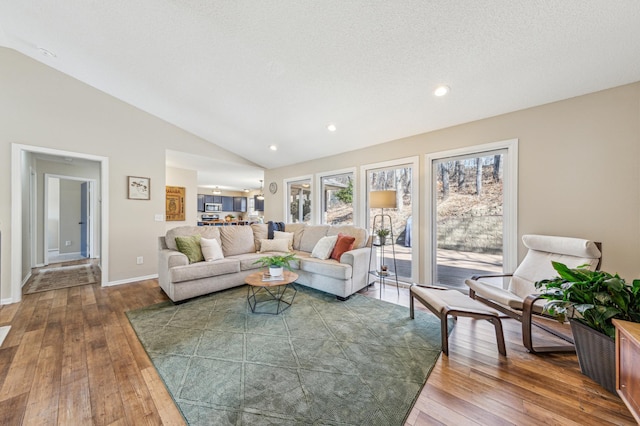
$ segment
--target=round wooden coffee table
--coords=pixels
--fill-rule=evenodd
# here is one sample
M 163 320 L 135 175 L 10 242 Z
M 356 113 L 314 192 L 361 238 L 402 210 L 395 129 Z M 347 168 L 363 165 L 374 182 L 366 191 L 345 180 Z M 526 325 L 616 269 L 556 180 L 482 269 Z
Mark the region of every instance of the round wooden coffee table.
M 265 271 L 256 272 L 249 275 L 244 279 L 248 287 L 247 300 L 251 309 L 252 313 L 260 313 L 277 315 L 289 308 L 292 304 L 297 291 L 293 283 L 298 279 L 298 274 L 285 269 L 282 279 L 274 280 L 265 278 Z M 275 312 L 268 310 L 259 311 L 255 309 L 259 303 L 262 305 L 275 305 Z

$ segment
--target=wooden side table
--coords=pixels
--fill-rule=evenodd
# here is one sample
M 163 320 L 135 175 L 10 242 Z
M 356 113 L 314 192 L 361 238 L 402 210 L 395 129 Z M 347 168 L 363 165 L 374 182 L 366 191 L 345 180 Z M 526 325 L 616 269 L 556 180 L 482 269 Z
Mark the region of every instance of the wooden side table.
M 614 319 L 613 322 L 616 328 L 616 388 L 617 392 L 638 423 L 640 424 L 640 372 L 637 367 L 640 363 L 640 323 L 637 323 Z
M 297 290 L 293 284 L 299 275 L 286 269 L 283 273 L 283 279 L 276 281 L 263 281 L 263 275 L 265 271 L 256 272 L 249 275 L 244 279 L 248 286 L 247 301 L 251 309 L 252 313 L 259 313 L 277 315 L 289 308 L 293 303 Z M 265 305 L 269 302 L 276 302 L 275 312 L 269 311 L 258 311 L 256 308 L 258 303 Z

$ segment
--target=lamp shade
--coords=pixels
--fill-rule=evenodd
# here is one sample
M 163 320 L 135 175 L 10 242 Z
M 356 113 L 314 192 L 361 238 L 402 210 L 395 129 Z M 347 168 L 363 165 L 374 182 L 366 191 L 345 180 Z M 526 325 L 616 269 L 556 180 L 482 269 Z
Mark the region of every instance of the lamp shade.
M 396 208 L 396 190 L 385 190 L 383 191 L 371 191 L 369 194 L 370 208 Z

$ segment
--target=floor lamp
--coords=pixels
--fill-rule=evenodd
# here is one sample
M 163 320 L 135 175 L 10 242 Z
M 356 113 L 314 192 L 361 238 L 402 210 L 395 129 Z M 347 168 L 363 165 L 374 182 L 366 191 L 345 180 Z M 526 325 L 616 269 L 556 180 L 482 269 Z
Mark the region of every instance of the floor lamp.
M 379 229 L 385 229 L 385 218 L 388 218 L 389 224 L 389 234 L 393 254 L 394 270 L 392 273 L 380 270 L 371 271 L 371 255 L 369 263 L 369 272 L 381 279 L 381 285 L 380 292 L 385 284 L 385 279 L 395 276 L 396 285 L 399 291 L 397 276 L 397 271 L 393 230 L 393 224 L 390 215 L 384 213 L 384 208 L 396 208 L 396 190 L 383 190 L 381 191 L 371 191 L 369 194 L 369 208 L 381 208 L 381 214 L 374 215 L 372 226 L 372 234 L 376 234 L 376 223 L 380 220 L 380 225 Z M 380 267 L 383 268 L 384 264 L 384 254 L 386 242 L 381 239 L 378 244 L 372 244 L 372 251 L 375 246 L 380 246 Z

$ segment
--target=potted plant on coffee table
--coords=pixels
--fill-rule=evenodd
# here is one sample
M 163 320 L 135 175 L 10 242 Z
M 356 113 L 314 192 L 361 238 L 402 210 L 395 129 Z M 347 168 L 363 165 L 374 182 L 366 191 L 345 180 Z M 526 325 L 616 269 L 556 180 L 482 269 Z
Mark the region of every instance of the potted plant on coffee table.
M 290 262 L 297 260 L 294 253 L 289 253 L 285 255 L 278 255 L 266 256 L 262 257 L 253 263 L 260 263 L 264 267 L 269 267 L 269 274 L 272 276 L 282 276 L 285 268 L 291 270 Z
M 570 268 L 560 262 L 552 262 L 554 269 L 559 273 L 557 278 L 537 282 L 536 287 L 544 290 L 543 298 L 550 300 L 545 304 L 544 311 L 562 322 L 570 320 L 581 371 L 609 391 L 615 393 L 615 328 L 611 320 L 615 318 L 633 322 L 640 322 L 640 280 L 634 280 L 630 286 L 621 277 L 602 271 L 591 271 L 584 267 Z

